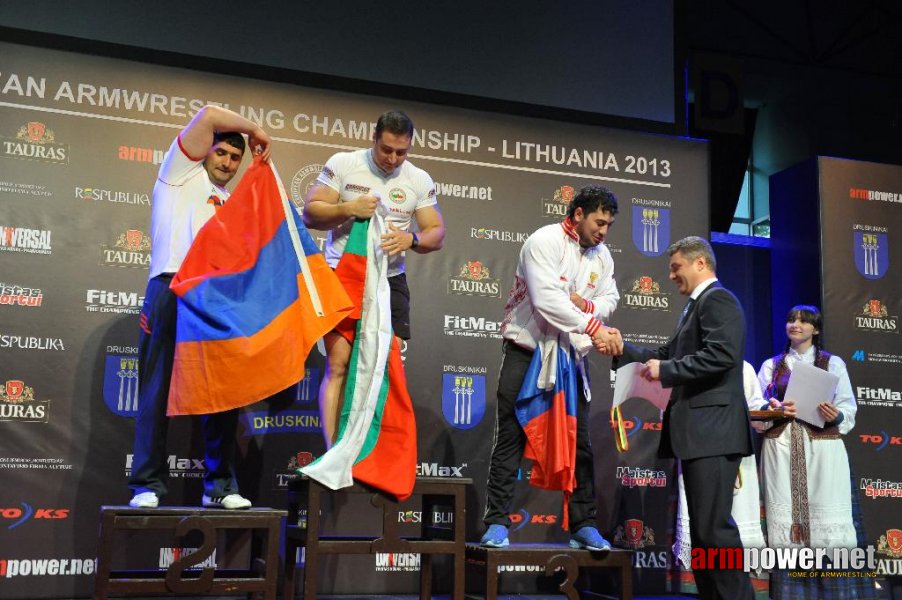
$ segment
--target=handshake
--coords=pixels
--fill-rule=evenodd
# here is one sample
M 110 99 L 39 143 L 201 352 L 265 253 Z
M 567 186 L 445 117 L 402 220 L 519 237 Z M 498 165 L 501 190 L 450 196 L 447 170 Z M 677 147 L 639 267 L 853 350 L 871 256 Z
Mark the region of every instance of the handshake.
M 622 336 L 619 330 L 613 327 L 609 327 L 602 325 L 591 338 L 593 345 L 597 351 L 604 355 L 619 356 L 623 354 L 623 341 Z M 570 298 L 574 305 L 582 311 L 586 312 L 586 301 L 576 293 L 572 293 Z

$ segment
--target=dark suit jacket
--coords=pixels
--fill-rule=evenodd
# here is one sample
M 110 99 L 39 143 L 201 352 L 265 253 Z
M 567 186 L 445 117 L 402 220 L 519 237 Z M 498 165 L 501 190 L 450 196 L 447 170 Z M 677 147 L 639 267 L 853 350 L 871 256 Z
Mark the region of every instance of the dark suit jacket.
M 733 294 L 715 282 L 703 291 L 670 341 L 656 350 L 625 344 L 623 356 L 618 360 L 621 365 L 636 361 L 643 362 L 653 358 L 661 359 L 660 379 L 664 388 L 673 388 L 670 401 L 663 415 L 662 434 L 659 452 L 660 456 L 686 459 L 735 454 L 746 456 L 753 452 L 747 404 L 744 397 L 743 378 L 743 353 L 745 342 L 745 321 L 741 306 Z

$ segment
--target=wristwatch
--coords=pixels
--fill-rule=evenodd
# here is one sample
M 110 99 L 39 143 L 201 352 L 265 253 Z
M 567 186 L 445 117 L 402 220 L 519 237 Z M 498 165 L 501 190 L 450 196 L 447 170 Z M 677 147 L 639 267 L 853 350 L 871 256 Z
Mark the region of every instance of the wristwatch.
M 416 233 L 411 232 L 412 238 L 412 240 L 410 248 L 413 249 L 417 247 L 419 242 Z

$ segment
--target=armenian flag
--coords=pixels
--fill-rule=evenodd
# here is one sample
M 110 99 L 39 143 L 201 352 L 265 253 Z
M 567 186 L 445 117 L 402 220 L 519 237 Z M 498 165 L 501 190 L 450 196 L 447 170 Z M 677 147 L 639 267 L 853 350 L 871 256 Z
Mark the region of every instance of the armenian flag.
M 256 158 L 225 205 L 201 228 L 170 287 L 178 297 L 176 346 L 167 415 L 209 414 L 253 404 L 291 386 L 303 378 L 305 361 L 312 346 L 350 312 L 352 304 L 292 205 L 273 167 Z

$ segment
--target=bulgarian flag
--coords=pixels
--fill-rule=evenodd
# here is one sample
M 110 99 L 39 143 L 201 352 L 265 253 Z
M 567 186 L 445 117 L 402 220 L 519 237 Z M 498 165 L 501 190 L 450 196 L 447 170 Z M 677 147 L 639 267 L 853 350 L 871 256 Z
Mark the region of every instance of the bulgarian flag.
M 178 297 L 176 347 L 167 410 L 169 416 L 220 412 L 252 404 L 291 386 L 304 377 L 306 358 L 314 343 L 350 313 L 352 304 L 292 205 L 273 166 L 255 158 L 227 203 L 201 228 L 170 287 Z
M 404 500 L 412 494 L 416 476 L 417 442 L 415 416 L 407 386 L 399 345 L 392 332 L 389 288 L 387 274 L 387 257 L 380 247 L 381 237 L 386 230 L 384 218 L 377 212 L 370 220 L 357 220 L 353 225 L 343 254 L 335 272 L 354 304 L 354 310 L 336 329 L 353 345 L 336 443 L 322 456 L 298 471 L 332 489 L 350 487 L 356 480 Z

